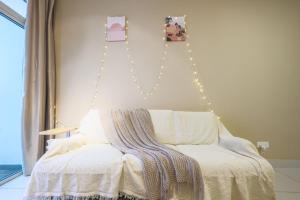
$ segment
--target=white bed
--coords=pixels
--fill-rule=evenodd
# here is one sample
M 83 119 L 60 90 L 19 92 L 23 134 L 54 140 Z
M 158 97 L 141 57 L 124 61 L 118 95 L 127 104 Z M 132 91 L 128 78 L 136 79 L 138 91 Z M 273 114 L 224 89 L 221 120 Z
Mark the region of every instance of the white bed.
M 197 120 L 188 117 L 188 122 L 177 117 L 177 121 L 172 119 L 173 111 L 150 111 L 158 139 L 170 147 L 191 157 L 199 162 L 204 179 L 205 187 L 205 200 L 275 200 L 274 185 L 274 172 L 272 166 L 264 159 L 258 155 L 252 144 L 245 140 L 233 137 L 220 122 L 215 123 L 208 113 L 196 116 Z M 124 155 L 105 141 L 98 139 L 92 139 L 84 134 L 80 134 L 67 139 L 60 139 L 51 143 L 48 151 L 35 166 L 25 196 L 25 200 L 38 199 L 77 199 L 82 200 L 91 197 L 95 199 L 118 199 L 120 194 L 126 195 L 128 200 L 133 197 L 140 199 L 146 199 L 146 192 L 142 172 L 142 162 L 132 155 Z M 188 191 L 182 197 L 174 195 L 173 199 L 190 199 Z M 188 133 L 184 138 L 182 134 L 178 135 L 178 131 Z M 200 138 L 195 133 L 199 132 L 203 133 Z M 211 138 L 211 133 L 217 131 L 216 135 Z M 178 113 L 182 116 L 186 113 Z M 196 121 L 201 118 L 201 122 Z

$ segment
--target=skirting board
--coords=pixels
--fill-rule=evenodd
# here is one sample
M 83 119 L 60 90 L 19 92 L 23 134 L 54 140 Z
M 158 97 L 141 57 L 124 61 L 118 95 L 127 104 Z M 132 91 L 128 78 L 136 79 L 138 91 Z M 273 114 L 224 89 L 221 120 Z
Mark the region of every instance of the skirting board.
M 272 165 L 274 168 L 300 168 L 300 160 L 285 160 L 273 159 L 269 159 L 271 160 L 268 160 Z

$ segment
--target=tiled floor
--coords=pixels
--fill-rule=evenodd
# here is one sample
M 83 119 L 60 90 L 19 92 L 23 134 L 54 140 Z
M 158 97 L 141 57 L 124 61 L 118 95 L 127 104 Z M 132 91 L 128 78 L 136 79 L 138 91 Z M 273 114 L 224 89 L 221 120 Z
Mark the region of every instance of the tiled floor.
M 277 181 L 276 188 L 277 200 L 300 200 L 300 168 L 276 168 L 276 177 Z M 23 194 L 27 183 L 29 179 L 28 177 L 21 176 L 11 181 L 0 187 L 0 199 L 3 200 L 22 200 Z

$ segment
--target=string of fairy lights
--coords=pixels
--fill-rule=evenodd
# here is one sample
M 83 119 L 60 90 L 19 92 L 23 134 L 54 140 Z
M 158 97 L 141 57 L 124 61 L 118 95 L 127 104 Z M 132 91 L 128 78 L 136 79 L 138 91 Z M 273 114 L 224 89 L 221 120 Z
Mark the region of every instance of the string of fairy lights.
M 165 38 L 163 38 L 164 43 L 163 44 L 163 49 L 162 54 L 160 58 L 159 71 L 154 83 L 150 89 L 146 90 L 141 83 L 139 78 L 138 77 L 137 72 L 136 63 L 132 54 L 127 35 L 126 34 L 127 41 L 125 42 L 126 48 L 127 56 L 129 63 L 129 70 L 131 78 L 138 91 L 138 92 L 142 97 L 145 100 L 154 95 L 154 94 L 158 89 L 160 85 L 160 82 L 163 76 L 166 69 L 166 63 L 168 52 L 168 50 L 167 52 L 169 46 L 166 42 Z M 128 19 L 127 21 L 127 26 L 128 24 Z M 163 31 L 165 34 L 165 29 Z
M 166 27 L 167 24 L 164 24 L 163 32 L 164 36 L 162 37 L 163 43 L 163 47 L 162 54 L 160 57 L 159 72 L 155 79 L 154 83 L 150 89 L 145 89 L 139 78 L 137 73 L 138 71 L 134 57 L 131 50 L 130 44 L 128 40 L 128 25 L 129 23 L 127 19 L 126 24 L 127 24 L 126 29 L 126 35 L 125 48 L 129 64 L 128 67 L 131 78 L 140 96 L 145 100 L 154 95 L 157 90 L 159 89 L 161 80 L 167 68 L 166 63 L 168 52 L 169 47 L 168 42 L 165 37 Z M 212 103 L 209 99 L 205 92 L 204 86 L 200 78 L 199 70 L 196 62 L 193 56 L 193 51 L 190 43 L 188 41 L 190 35 L 186 34 L 186 40 L 185 49 L 187 53 L 190 64 L 190 68 L 193 75 L 192 83 L 194 84 L 198 91 L 201 99 L 205 104 L 210 112 L 214 112 Z M 100 85 L 105 67 L 105 60 L 108 54 L 108 42 L 105 40 L 103 47 L 103 53 L 101 58 L 100 63 L 97 67 L 97 73 L 95 84 L 95 88 L 94 93 L 90 102 L 90 109 L 96 107 L 96 101 L 100 93 Z M 106 29 L 107 31 L 107 23 L 104 26 L 104 39 L 107 35 Z M 56 121 L 56 125 L 60 124 L 61 126 L 65 125 L 60 121 Z M 219 120 L 220 118 L 218 115 L 217 117 Z M 186 15 L 183 16 L 186 18 Z

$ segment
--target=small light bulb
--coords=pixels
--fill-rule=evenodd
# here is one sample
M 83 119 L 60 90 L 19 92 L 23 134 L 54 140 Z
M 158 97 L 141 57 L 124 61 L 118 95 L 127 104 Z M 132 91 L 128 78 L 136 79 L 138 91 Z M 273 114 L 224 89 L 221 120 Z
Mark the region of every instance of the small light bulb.
M 208 98 L 205 96 L 202 97 L 203 101 L 204 100 Z
M 133 60 L 129 63 L 134 64 L 134 61 Z
M 217 116 L 217 119 L 220 120 L 222 118 L 219 116 Z
M 199 72 L 196 71 L 194 71 L 193 74 L 195 75 Z
M 101 62 L 104 63 L 104 60 L 102 58 Z
M 200 92 L 203 93 L 205 91 L 202 89 L 200 89 Z
M 167 53 L 168 52 L 164 51 L 164 54 L 167 55 Z
M 108 54 L 104 52 L 103 55 L 106 56 Z
M 106 45 L 103 47 L 106 49 L 109 47 Z
M 134 69 L 132 68 L 131 67 L 130 72 L 134 72 Z
M 209 102 L 206 104 L 210 105 L 213 103 Z
M 189 58 L 191 62 L 193 59 L 191 56 L 190 58 Z
M 104 67 L 99 68 L 101 69 L 102 72 L 104 69 Z
M 190 46 L 190 43 L 187 43 L 186 46 Z
M 198 79 L 194 79 L 195 82 L 198 82 L 200 80 Z
M 193 51 L 190 49 L 187 51 L 190 53 Z
M 165 37 L 161 38 L 164 40 L 165 40 Z
M 165 47 L 168 47 L 168 44 L 165 44 Z
M 164 65 L 161 65 L 161 69 L 164 69 Z
M 196 65 L 196 63 L 191 64 L 195 67 Z
M 129 51 L 129 48 L 126 48 L 126 51 Z

